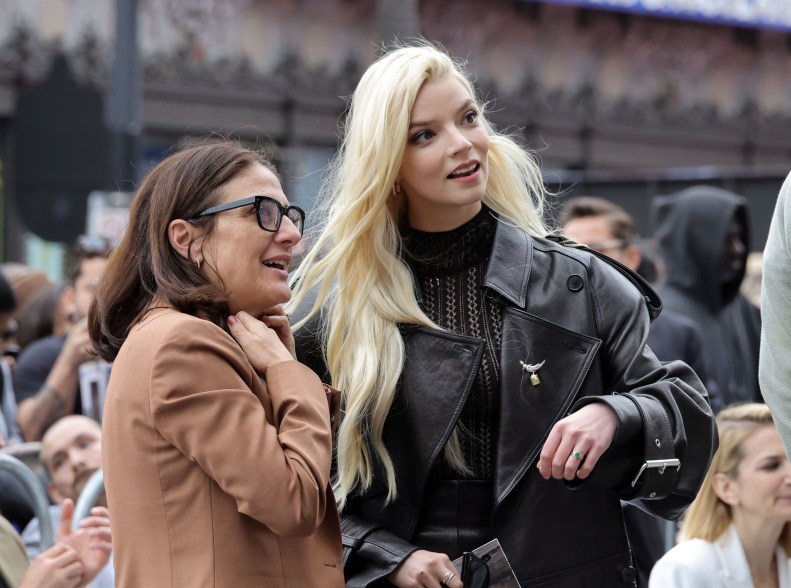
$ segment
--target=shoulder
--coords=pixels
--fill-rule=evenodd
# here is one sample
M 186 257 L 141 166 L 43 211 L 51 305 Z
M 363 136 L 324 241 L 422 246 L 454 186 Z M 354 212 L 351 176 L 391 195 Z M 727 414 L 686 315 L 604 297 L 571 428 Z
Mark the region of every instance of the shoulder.
M 548 256 L 561 261 L 580 268 L 590 269 L 595 257 L 585 250 L 571 246 L 564 245 L 563 241 L 559 241 L 552 239 L 527 235 L 536 254 Z
M 704 337 L 701 328 L 697 322 L 690 318 L 676 311 L 666 308 L 662 312 L 656 319 L 652 325 L 652 334 L 659 336 L 666 336 L 673 339 L 674 343 L 680 345 L 686 342 L 690 342 L 702 345 Z
M 596 254 L 574 242 L 566 239 L 551 236 L 547 238 L 531 237 L 535 253 L 539 256 L 543 255 L 554 259 L 556 263 L 565 263 L 572 269 L 586 272 L 591 279 L 600 284 L 608 285 L 612 284 L 619 288 L 624 288 L 629 292 L 639 297 L 643 289 L 649 288 L 647 284 L 637 283 L 640 279 L 633 271 L 619 264 L 614 260 Z M 535 262 L 541 262 L 537 258 Z
M 149 373 L 150 394 L 155 397 L 165 397 L 187 395 L 203 390 L 218 390 L 231 387 L 248 388 L 254 384 L 255 372 L 238 343 L 220 327 L 206 320 L 170 309 L 165 311 L 153 312 L 135 325 L 123 345 L 113 365 L 113 373 L 130 374 Z
M 215 339 L 232 338 L 218 326 L 207 320 L 181 312 L 175 309 L 155 309 L 139 321 L 130 331 L 130 337 L 149 339 L 154 337 L 160 340 L 176 339 L 181 340 L 197 339 L 201 340 L 206 338 Z
M 247 361 L 237 342 L 225 331 L 210 321 L 169 308 L 167 309 L 156 309 L 139 321 L 131 330 L 119 354 L 119 358 L 133 356 L 153 356 L 155 364 L 167 363 L 175 359 L 181 362 L 205 361 L 207 355 L 216 356 L 246 365 Z
M 45 382 L 63 347 L 65 340 L 65 336 L 52 336 L 34 342 L 27 346 L 19 356 L 12 374 L 13 387 L 18 403 L 36 394 Z
M 651 588 L 657 587 L 686 586 L 706 586 L 715 584 L 695 583 L 709 580 L 716 583 L 720 575 L 719 562 L 719 549 L 714 543 L 700 539 L 691 539 L 678 544 L 657 561 L 651 572 Z M 684 578 L 685 582 L 679 583 L 672 581 Z
M 550 236 L 548 238 L 530 237 L 534 251 L 531 272 L 542 282 L 547 279 L 565 278 L 563 285 L 573 292 L 589 287 L 595 303 L 601 310 L 645 307 L 656 316 L 661 308 L 661 302 L 655 291 L 632 270 L 605 256 L 601 256 L 566 239 Z
M 17 363 L 17 368 L 21 365 L 24 367 L 28 362 L 34 364 L 51 360 L 53 364 L 63 347 L 66 337 L 64 334 L 57 336 L 51 336 L 36 340 L 29 344 L 20 354 Z

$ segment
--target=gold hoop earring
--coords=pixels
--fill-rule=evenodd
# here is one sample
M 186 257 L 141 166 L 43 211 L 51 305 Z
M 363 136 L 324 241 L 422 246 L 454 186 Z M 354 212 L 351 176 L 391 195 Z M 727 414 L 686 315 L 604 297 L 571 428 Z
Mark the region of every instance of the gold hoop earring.
M 201 264 L 202 260 L 200 258 L 196 258 L 194 263 L 195 263 L 197 270 L 200 271 Z
M 395 196 L 400 196 L 401 194 L 401 187 L 400 182 L 401 181 L 397 180 L 394 183 L 394 187 L 393 191 Z

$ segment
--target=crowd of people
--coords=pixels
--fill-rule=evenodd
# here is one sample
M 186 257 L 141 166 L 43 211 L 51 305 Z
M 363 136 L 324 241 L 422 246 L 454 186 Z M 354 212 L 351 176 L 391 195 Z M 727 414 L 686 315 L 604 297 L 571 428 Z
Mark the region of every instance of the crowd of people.
M 724 586 L 791 587 L 791 468 L 782 443 L 791 449 L 789 379 L 787 204 L 781 195 L 770 236 L 761 311 L 771 313 L 761 341 L 761 312 L 740 293 L 750 242 L 746 200 L 728 191 L 702 186 L 654 199 L 656 234 L 643 239 L 627 212 L 601 195 L 570 198 L 554 220 L 545 209 L 545 189 L 536 156 L 510 136 L 495 129 L 463 63 L 424 41 L 392 48 L 366 70 L 350 101 L 337 154 L 331 163 L 312 218 L 290 203 L 270 157 L 234 142 L 214 140 L 170 154 L 154 167 L 138 188 L 121 242 L 83 236 L 71 248 L 63 285 L 52 285 L 42 273 L 13 265 L 0 269 L 0 331 L 4 339 L 0 431 L 6 454 L 33 443 L 50 510 L 37 513 L 28 487 L 0 467 L 0 587 L 142 586 L 406 587 L 449 588 L 496 586 L 682 588 Z M 101 474 L 104 486 L 86 513 L 74 515 L 84 488 Z M 298 265 L 291 262 L 307 228 L 311 245 Z M 57 528 L 51 548 L 43 527 Z

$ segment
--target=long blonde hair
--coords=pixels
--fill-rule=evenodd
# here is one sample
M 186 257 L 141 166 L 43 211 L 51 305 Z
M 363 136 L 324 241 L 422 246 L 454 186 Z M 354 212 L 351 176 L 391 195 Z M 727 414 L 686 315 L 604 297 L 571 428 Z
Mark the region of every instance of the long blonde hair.
M 747 403 L 727 407 L 720 412 L 717 418 L 719 437 L 719 447 L 714 456 L 699 493 L 688 509 L 678 539 L 684 540 L 697 538 L 715 542 L 729 527 L 733 519 L 732 508 L 719 498 L 714 489 L 714 478 L 719 472 L 733 478 L 738 476 L 740 463 L 744 457 L 743 443 L 758 430 L 767 426 L 775 426 L 770 410 L 764 403 Z M 787 554 L 791 555 L 791 533 L 787 522 L 779 539 Z
M 329 169 L 321 194 L 323 224 L 313 247 L 293 276 L 294 291 L 289 310 L 297 307 L 311 291 L 317 295 L 307 316 L 294 326 L 298 329 L 320 311 L 320 339 L 333 385 L 342 390 L 345 413 L 337 434 L 337 476 L 334 484 L 337 502 L 342 508 L 352 490 L 365 491 L 372 483 L 374 458 L 365 446 L 367 437 L 386 476 L 389 502 L 397 497 L 396 474 L 382 438 L 383 426 L 393 401 L 404 362 L 404 344 L 398 329 L 400 323 L 439 329 L 419 307 L 414 294 L 411 272 L 400 256 L 402 242 L 398 227 L 405 209 L 392 192 L 406 144 L 411 111 L 420 87 L 427 81 L 450 75 L 461 81 L 478 104 L 482 122 L 490 136 L 488 185 L 483 202 L 535 236 L 547 234 L 542 218 L 544 193 L 541 175 L 533 156 L 509 137 L 495 132 L 483 116 L 484 109 L 462 67 L 443 50 L 427 42 L 395 48 L 378 59 L 364 74 L 353 94 L 339 151 Z M 444 451 L 450 464 L 463 472 L 465 467 L 455 432 Z

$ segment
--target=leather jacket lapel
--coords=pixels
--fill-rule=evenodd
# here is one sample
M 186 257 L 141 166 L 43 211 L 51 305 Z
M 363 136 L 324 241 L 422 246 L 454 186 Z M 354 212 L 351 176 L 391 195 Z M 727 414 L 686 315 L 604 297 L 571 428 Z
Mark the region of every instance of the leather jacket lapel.
M 533 244 L 531 239 L 522 231 L 501 218 L 497 225 L 490 260 L 484 276 L 484 285 L 499 293 L 518 308 L 524 308 L 526 303 L 527 289 L 532 266 L 533 252 Z M 515 258 L 515 253 L 521 254 Z
M 599 339 L 573 332 L 528 313 L 507 308 L 503 316 L 500 420 L 495 491 L 496 505 L 500 504 L 534 463 L 553 424 L 564 417 L 575 399 L 601 343 Z M 543 362 L 543 366 L 533 371 L 536 377 L 531 380 L 533 372 L 523 369 L 523 364 L 537 366 Z
M 478 369 L 483 351 L 483 341 L 474 338 L 420 327 L 403 330 L 406 358 L 399 393 L 392 407 L 383 432 L 384 441 L 391 454 L 396 472 L 412 472 L 411 476 L 403 476 L 398 489 L 402 504 L 410 504 L 417 507 L 415 512 L 419 512 L 423 494 L 429 474 L 456 424 Z M 408 522 L 408 536 L 413 532 L 416 518 Z

